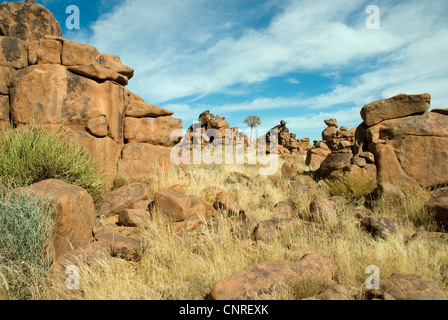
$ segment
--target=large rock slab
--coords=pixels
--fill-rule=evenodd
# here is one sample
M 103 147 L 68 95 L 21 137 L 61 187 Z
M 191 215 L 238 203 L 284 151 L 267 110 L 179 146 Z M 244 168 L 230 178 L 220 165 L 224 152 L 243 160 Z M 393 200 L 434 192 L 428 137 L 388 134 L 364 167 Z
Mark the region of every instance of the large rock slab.
M 378 173 L 378 177 L 382 180 L 398 184 L 419 184 L 423 186 L 435 186 L 448 183 L 448 172 L 446 168 L 446 160 L 448 156 L 448 116 L 426 111 L 424 114 L 397 119 L 386 120 L 376 125 L 366 129 L 366 133 L 368 148 L 375 156 Z
M 175 130 L 182 129 L 182 120 L 173 118 L 169 116 L 152 119 L 146 118 L 138 118 L 126 117 L 124 121 L 124 137 L 126 143 L 148 143 L 168 147 L 172 147 L 180 141 L 172 141 L 171 138 L 172 134 Z
M 50 197 L 52 206 L 55 211 L 55 219 L 56 223 L 54 227 L 52 241 L 54 247 L 55 259 L 77 248 L 85 245 L 93 240 L 92 233 L 96 224 L 96 216 L 93 199 L 84 189 L 67 183 L 61 180 L 50 179 L 32 185 L 23 189 L 33 195 Z
M 430 107 L 431 96 L 430 94 L 410 95 L 400 94 L 391 98 L 373 102 L 364 106 L 361 111 L 361 116 L 365 124 L 372 126 L 386 120 L 400 118 L 428 111 Z
M 152 181 L 155 175 L 166 172 L 173 166 L 171 159 L 171 148 L 141 143 L 143 144 L 131 144 L 125 145 L 123 149 L 122 148 L 121 158 L 118 163 L 118 169 L 116 183 L 117 185 L 122 186 L 132 182 L 139 182 Z
M 59 23 L 51 12 L 42 5 L 34 1 L 8 2 L 4 1 L 0 6 L 0 33 L 2 36 L 15 37 L 25 41 L 34 40 L 38 40 L 45 37 L 45 35 L 61 36 L 62 32 Z
M 87 123 L 90 119 L 105 116 L 109 127 L 109 137 L 118 143 L 122 143 L 123 139 L 122 129 L 125 110 L 129 101 L 126 89 L 122 86 L 109 81 L 101 83 L 69 72 L 66 67 L 59 65 L 35 65 L 18 71 L 10 86 L 11 108 L 13 116 L 13 121 L 16 126 L 23 124 L 30 124 L 33 119 L 39 119 L 43 125 L 65 123 L 72 126 L 78 126 L 80 130 L 84 130 Z
M 301 258 L 298 262 L 286 261 L 266 261 L 247 268 L 243 271 L 233 275 L 216 283 L 207 298 L 210 300 L 252 300 L 261 296 L 266 297 L 283 287 L 292 285 L 300 281 L 319 281 L 331 283 L 336 278 L 338 269 L 336 265 L 329 258 L 323 257 L 317 254 L 307 254 Z

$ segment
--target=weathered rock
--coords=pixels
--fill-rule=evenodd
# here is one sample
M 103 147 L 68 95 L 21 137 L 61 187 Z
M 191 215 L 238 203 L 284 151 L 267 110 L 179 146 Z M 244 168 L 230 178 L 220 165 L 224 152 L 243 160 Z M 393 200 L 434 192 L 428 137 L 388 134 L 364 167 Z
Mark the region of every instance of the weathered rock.
M 204 199 L 193 195 L 188 195 L 180 194 L 172 190 L 160 190 L 154 196 L 154 207 L 159 210 L 173 221 L 181 221 L 191 216 L 198 217 L 208 217 L 217 216 L 217 213 L 211 204 Z
M 330 120 L 326 120 L 324 121 L 327 126 L 330 127 L 336 127 L 337 129 L 338 125 L 337 120 L 335 119 L 328 119 Z
M 116 178 L 117 167 L 120 154 L 120 146 L 109 137 L 99 138 L 94 137 L 86 132 L 75 131 L 65 127 L 60 130 L 60 136 L 68 141 L 75 143 L 85 150 L 89 154 L 92 156 L 93 160 L 100 165 L 100 172 L 107 176 L 108 182 L 108 188 L 112 187 Z
M 149 224 L 151 217 L 150 213 L 146 210 L 142 209 L 123 209 L 119 214 L 118 221 L 118 225 L 122 226 L 133 227 L 147 227 Z
M 299 220 L 288 218 L 273 218 L 268 220 L 260 222 L 257 226 L 254 231 L 254 239 L 257 241 L 269 242 L 274 240 L 278 237 L 284 232 L 291 230 L 296 229 L 302 225 Z
M 311 171 L 315 171 L 319 170 L 320 167 L 322 163 L 322 162 L 327 158 L 316 154 L 310 153 L 308 153 L 305 164 L 310 167 Z
M 410 274 L 392 274 L 389 278 L 380 280 L 380 289 L 374 289 L 367 292 L 368 299 L 373 299 L 375 298 L 383 300 L 387 298 L 397 300 L 448 300 L 446 293 L 435 283 L 429 280 L 425 279 L 418 275 Z
M 89 120 L 88 121 L 86 125 L 86 130 L 92 135 L 96 137 L 102 138 L 107 136 L 108 130 L 108 125 L 107 120 L 105 116 L 101 116 L 99 117 L 93 118 Z
M 368 148 L 375 156 L 378 173 L 378 177 L 385 181 L 400 184 L 419 184 L 423 186 L 435 186 L 442 185 L 448 182 L 448 173 L 445 166 L 448 153 L 448 117 L 437 113 L 427 112 L 421 115 L 416 115 L 399 119 L 386 120 L 376 125 L 366 129 L 365 135 L 367 136 Z
M 234 215 L 239 216 L 240 212 L 244 210 L 240 204 L 231 198 L 231 197 L 227 192 L 223 191 L 220 191 L 216 196 L 214 204 L 214 208 L 217 209 L 226 210 L 228 215 Z
M 430 94 L 410 95 L 401 94 L 388 99 L 376 101 L 364 106 L 361 111 L 361 117 L 368 126 L 372 126 L 386 120 L 400 118 L 424 112 L 429 110 L 431 98 Z
M 331 153 L 321 164 L 319 171 L 320 177 L 323 179 L 325 179 L 333 177 L 333 172 L 340 171 L 341 171 L 347 166 L 350 164 L 352 156 L 351 154 L 337 153 Z
M 71 73 L 62 65 L 36 65 L 18 71 L 10 86 L 11 109 L 14 125 L 30 124 L 33 119 L 39 119 L 43 125 L 54 124 L 59 124 L 66 122 L 67 126 L 76 127 L 80 130 L 84 130 L 86 122 L 93 118 L 105 116 L 109 125 L 110 137 L 118 143 L 122 143 L 123 139 L 123 115 L 129 99 L 125 88 L 115 83 L 108 81 L 101 83 Z M 32 92 L 29 88 L 33 88 Z
M 99 214 L 108 216 L 113 215 L 119 214 L 122 210 L 127 209 L 131 209 L 134 204 L 139 201 L 148 199 L 150 197 L 147 185 L 140 183 L 132 183 L 108 193 L 96 202 L 96 208 Z
M 354 208 L 353 207 L 350 211 L 356 218 L 361 219 L 365 219 L 363 218 L 369 217 L 373 215 L 373 212 L 369 209 L 368 209 L 364 206 L 359 206 Z
M 430 212 L 434 214 L 434 217 L 436 221 L 439 225 L 441 227 L 448 231 L 448 196 L 441 196 L 443 197 L 438 197 L 431 200 L 425 203 L 425 208 Z
M 118 163 L 118 168 L 116 181 L 116 185 L 122 186 L 134 182 L 139 182 L 152 181 L 155 175 L 168 171 L 173 165 L 170 157 L 171 149 L 166 147 L 156 146 L 149 144 L 128 144 L 122 150 L 122 156 Z
M 5 37 L 0 37 L 0 66 L 11 67 L 9 68 L 19 69 L 24 68 L 28 66 L 28 52 L 27 47 L 25 42 L 17 38 Z
M 331 220 L 336 219 L 338 211 L 336 202 L 328 199 L 324 197 L 318 196 L 310 205 L 310 211 L 311 217 L 303 217 L 308 218 L 314 221 Z
M 106 243 L 108 246 L 112 256 L 128 260 L 139 260 L 143 252 L 143 239 L 137 228 L 125 227 L 120 228 L 115 228 L 109 229 L 95 233 L 95 240 Z
M 349 290 L 344 286 L 337 284 L 328 288 L 321 293 L 315 296 L 308 298 L 302 300 L 354 300 L 353 296 Z
M 121 60 L 119 56 L 111 55 L 105 53 L 101 53 L 96 57 L 95 64 L 108 69 L 114 72 L 124 76 L 127 80 L 132 78 L 134 74 L 134 70 L 128 66 L 122 64 Z
M 124 86 L 128 85 L 128 78 L 122 75 L 107 68 L 94 64 L 86 66 L 71 66 L 67 67 L 69 71 L 82 76 L 94 79 L 114 81 Z
M 362 152 L 359 154 L 359 158 L 360 157 L 365 159 L 367 163 L 372 164 L 376 163 L 375 162 L 375 158 L 373 154 L 374 153 L 368 152 Z
M 332 127 L 327 127 L 322 133 L 322 139 L 324 140 L 328 140 L 333 138 L 337 136 L 338 132 L 338 131 L 337 127 L 331 126 Z
M 126 116 L 128 117 L 143 118 L 148 117 L 155 118 L 162 117 L 171 116 L 175 113 L 170 111 L 154 105 L 141 101 L 131 100 L 127 109 L 126 110 Z
M 274 293 L 284 287 L 292 286 L 294 282 L 318 280 L 332 282 L 335 278 L 337 274 L 337 266 L 329 259 L 316 254 L 307 254 L 301 258 L 298 262 L 286 261 L 266 261 L 247 268 L 243 271 L 233 275 L 216 283 L 207 298 L 209 300 L 252 300 L 260 297 L 267 298 Z
M 365 159 L 361 157 L 354 157 L 351 159 L 351 163 L 355 164 L 356 165 L 361 168 L 364 168 L 366 165 L 367 164 L 366 159 Z
M 389 182 L 385 181 L 380 183 L 379 183 L 376 189 L 374 190 L 373 195 L 374 198 L 377 199 L 383 198 L 388 200 L 389 201 L 399 201 L 405 199 L 405 194 L 397 187 Z
M 294 209 L 290 204 L 288 201 L 281 201 L 275 205 L 271 212 L 271 216 L 275 218 L 292 218 L 294 214 Z
M 92 241 L 92 232 L 96 223 L 96 216 L 93 199 L 85 190 L 77 186 L 71 185 L 61 180 L 51 179 L 36 183 L 23 189 L 32 195 L 49 197 L 52 206 L 55 211 L 55 219 L 56 223 L 53 230 L 52 241 L 54 247 L 55 259 L 72 250 L 85 245 Z
M 64 66 L 88 66 L 94 63 L 95 60 L 99 53 L 96 48 L 85 44 L 73 42 L 65 39 L 62 39 L 63 46 L 62 53 L 61 61 Z
M 61 64 L 62 45 L 59 41 L 48 39 L 40 39 L 39 42 L 37 54 L 37 64 Z
M 438 113 L 444 115 L 448 115 L 448 108 L 444 108 L 446 109 L 432 109 L 431 112 Z
M 361 222 L 361 226 L 368 232 L 372 234 L 372 236 L 386 239 L 387 237 L 396 233 L 396 229 L 390 219 L 384 217 L 380 218 L 366 217 Z
M 292 162 L 285 162 L 282 166 L 281 171 L 283 180 L 284 179 L 290 179 L 295 176 L 299 174 L 299 168 Z
M 0 95 L 0 122 L 4 121 L 5 123 L 10 121 L 10 103 L 9 96 L 7 95 Z
M 170 138 L 174 130 L 182 129 L 182 120 L 169 117 L 160 117 L 155 119 L 126 117 L 124 121 L 124 138 L 127 143 L 148 143 L 168 147 L 172 147 L 179 142 L 179 138 L 174 141 Z
M 8 67 L 0 66 L 0 94 L 3 95 L 9 95 L 9 83 L 10 79 L 12 79 L 15 74 L 15 70 L 12 68 Z
M 62 32 L 59 24 L 51 12 L 42 5 L 32 1 L 23 1 L 19 2 L 5 2 L 0 5 L 0 15 L 2 18 L 0 21 L 0 35 L 5 36 L 18 38 L 25 41 L 32 40 L 38 40 L 45 37 L 45 35 L 61 36 Z

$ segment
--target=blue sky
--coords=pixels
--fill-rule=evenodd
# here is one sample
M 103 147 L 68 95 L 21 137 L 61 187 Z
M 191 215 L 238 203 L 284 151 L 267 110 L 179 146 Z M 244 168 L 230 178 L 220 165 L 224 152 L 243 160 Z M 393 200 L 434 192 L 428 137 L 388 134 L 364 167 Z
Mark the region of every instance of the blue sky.
M 262 121 L 261 131 L 266 131 L 284 119 L 288 127 L 300 138 L 320 139 L 325 119 L 336 118 L 339 124 L 351 128 L 361 123 L 360 108 L 367 103 L 402 93 L 412 94 L 427 93 L 432 94 L 432 108 L 448 107 L 448 0 L 420 1 L 360 0 L 88 0 L 38 0 L 51 10 L 60 23 L 65 38 L 95 46 L 102 52 L 119 55 L 124 63 L 135 69 L 135 76 L 127 87 L 149 102 L 176 112 L 174 116 L 183 120 L 184 128 L 188 128 L 205 109 L 224 117 L 233 125 L 246 130 L 242 120 L 249 115 L 258 115 Z M 79 30 L 67 30 L 65 23 L 68 16 L 64 11 L 68 5 L 76 5 L 80 8 L 81 22 Z M 366 7 L 376 5 L 380 10 L 380 30 L 366 29 Z

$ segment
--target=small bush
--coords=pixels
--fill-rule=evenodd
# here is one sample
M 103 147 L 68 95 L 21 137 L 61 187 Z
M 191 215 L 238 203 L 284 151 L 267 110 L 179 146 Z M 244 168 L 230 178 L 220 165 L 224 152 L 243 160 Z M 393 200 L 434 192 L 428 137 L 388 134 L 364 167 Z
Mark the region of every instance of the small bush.
M 60 138 L 57 132 L 48 132 L 39 126 L 35 125 L 29 128 L 24 128 L 13 130 L 0 130 L 0 185 L 4 184 L 13 183 L 20 186 L 24 186 L 48 179 L 60 179 L 83 188 L 95 199 L 99 198 L 106 190 L 106 185 L 107 181 L 106 177 L 98 173 L 99 165 L 93 161 L 92 157 L 86 153 L 83 149 L 74 143 L 69 143 Z
M 354 173 L 347 174 L 340 178 L 326 180 L 325 183 L 331 196 L 342 196 L 348 199 L 355 200 L 363 199 L 363 198 L 374 190 L 376 186 L 376 179 L 373 178 L 366 174 L 356 172 Z
M 0 294 L 10 299 L 39 299 L 49 266 L 51 262 L 47 250 L 54 225 L 53 216 L 53 211 L 50 206 L 50 200 L 43 197 L 34 197 L 23 191 L 15 193 L 11 193 L 0 198 Z

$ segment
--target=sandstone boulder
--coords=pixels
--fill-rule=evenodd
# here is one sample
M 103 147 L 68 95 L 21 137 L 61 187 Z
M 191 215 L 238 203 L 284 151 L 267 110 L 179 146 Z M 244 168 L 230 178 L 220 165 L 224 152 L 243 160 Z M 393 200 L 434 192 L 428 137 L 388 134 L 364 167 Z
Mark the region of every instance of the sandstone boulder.
M 376 101 L 364 106 L 361 111 L 361 116 L 367 126 L 372 126 L 385 120 L 405 117 L 427 111 L 430 107 L 431 96 L 429 94 L 411 95 L 400 94 L 391 98 L 382 100 Z
M 382 238 L 384 239 L 396 233 L 396 229 L 394 225 L 391 220 L 385 217 L 376 218 L 372 217 L 366 217 L 361 221 L 361 225 L 363 229 L 364 229 L 375 237 Z
M 392 274 L 389 278 L 381 280 L 380 285 L 380 289 L 375 290 L 375 289 L 368 291 L 368 299 L 372 299 L 375 298 L 385 300 L 387 299 L 392 300 L 448 300 L 446 293 L 435 283 L 421 277 L 422 276 L 411 274 Z
M 119 214 L 123 210 L 132 208 L 133 204 L 139 201 L 148 199 L 149 193 L 147 185 L 140 183 L 133 183 L 117 189 L 107 194 L 100 199 L 96 203 L 96 208 L 99 214 L 108 216 L 113 215 Z
M 301 281 L 318 280 L 322 281 L 333 282 L 337 274 L 338 267 L 329 259 L 316 254 L 307 254 L 301 258 L 298 262 L 286 261 L 266 261 L 250 267 L 216 283 L 207 298 L 209 300 L 252 300 L 256 298 L 267 298 L 282 287 L 287 287 Z
M 254 231 L 254 239 L 257 241 L 270 242 L 281 236 L 284 232 L 291 231 L 298 228 L 302 225 L 301 222 L 295 219 L 287 218 L 273 218 L 268 220 L 260 222 L 257 226 Z
M 62 32 L 59 24 L 51 12 L 42 5 L 37 3 L 34 1 L 22 1 L 20 2 L 3 2 L 0 6 L 0 15 L 2 18 L 0 21 L 0 35 L 3 36 L 18 38 L 25 41 L 32 40 L 38 40 L 45 37 L 46 35 L 61 36 Z
M 126 117 L 143 118 L 148 117 L 155 118 L 162 117 L 171 116 L 175 113 L 170 111 L 154 105 L 141 101 L 131 100 L 127 109 L 126 110 Z
M 97 241 L 106 243 L 109 248 L 110 252 L 112 256 L 128 260 L 139 260 L 143 252 L 143 239 L 137 228 L 125 227 L 115 228 L 98 231 L 95 235 L 95 238 Z
M 154 196 L 154 207 L 159 210 L 173 221 L 181 221 L 191 216 L 198 217 L 210 217 L 217 216 L 217 213 L 211 204 L 204 199 L 197 196 L 180 194 L 171 190 L 160 190 Z
M 52 242 L 56 259 L 76 248 L 84 246 L 93 240 L 92 233 L 96 224 L 96 216 L 93 199 L 85 190 L 77 186 L 71 185 L 61 180 L 51 179 L 36 183 L 23 189 L 33 195 L 48 197 L 51 199 L 51 204 L 55 212 L 55 219 L 56 223 L 53 230 Z
M 133 227 L 147 227 L 149 224 L 151 217 L 150 213 L 146 210 L 142 209 L 123 209 L 119 214 L 118 221 L 118 225 L 122 226 Z
M 448 172 L 445 165 L 448 154 L 448 117 L 437 113 L 428 112 L 399 119 L 386 120 L 365 130 L 368 143 L 368 150 L 374 154 L 379 178 L 384 181 L 400 184 L 419 184 L 426 187 L 442 185 L 448 182 Z

